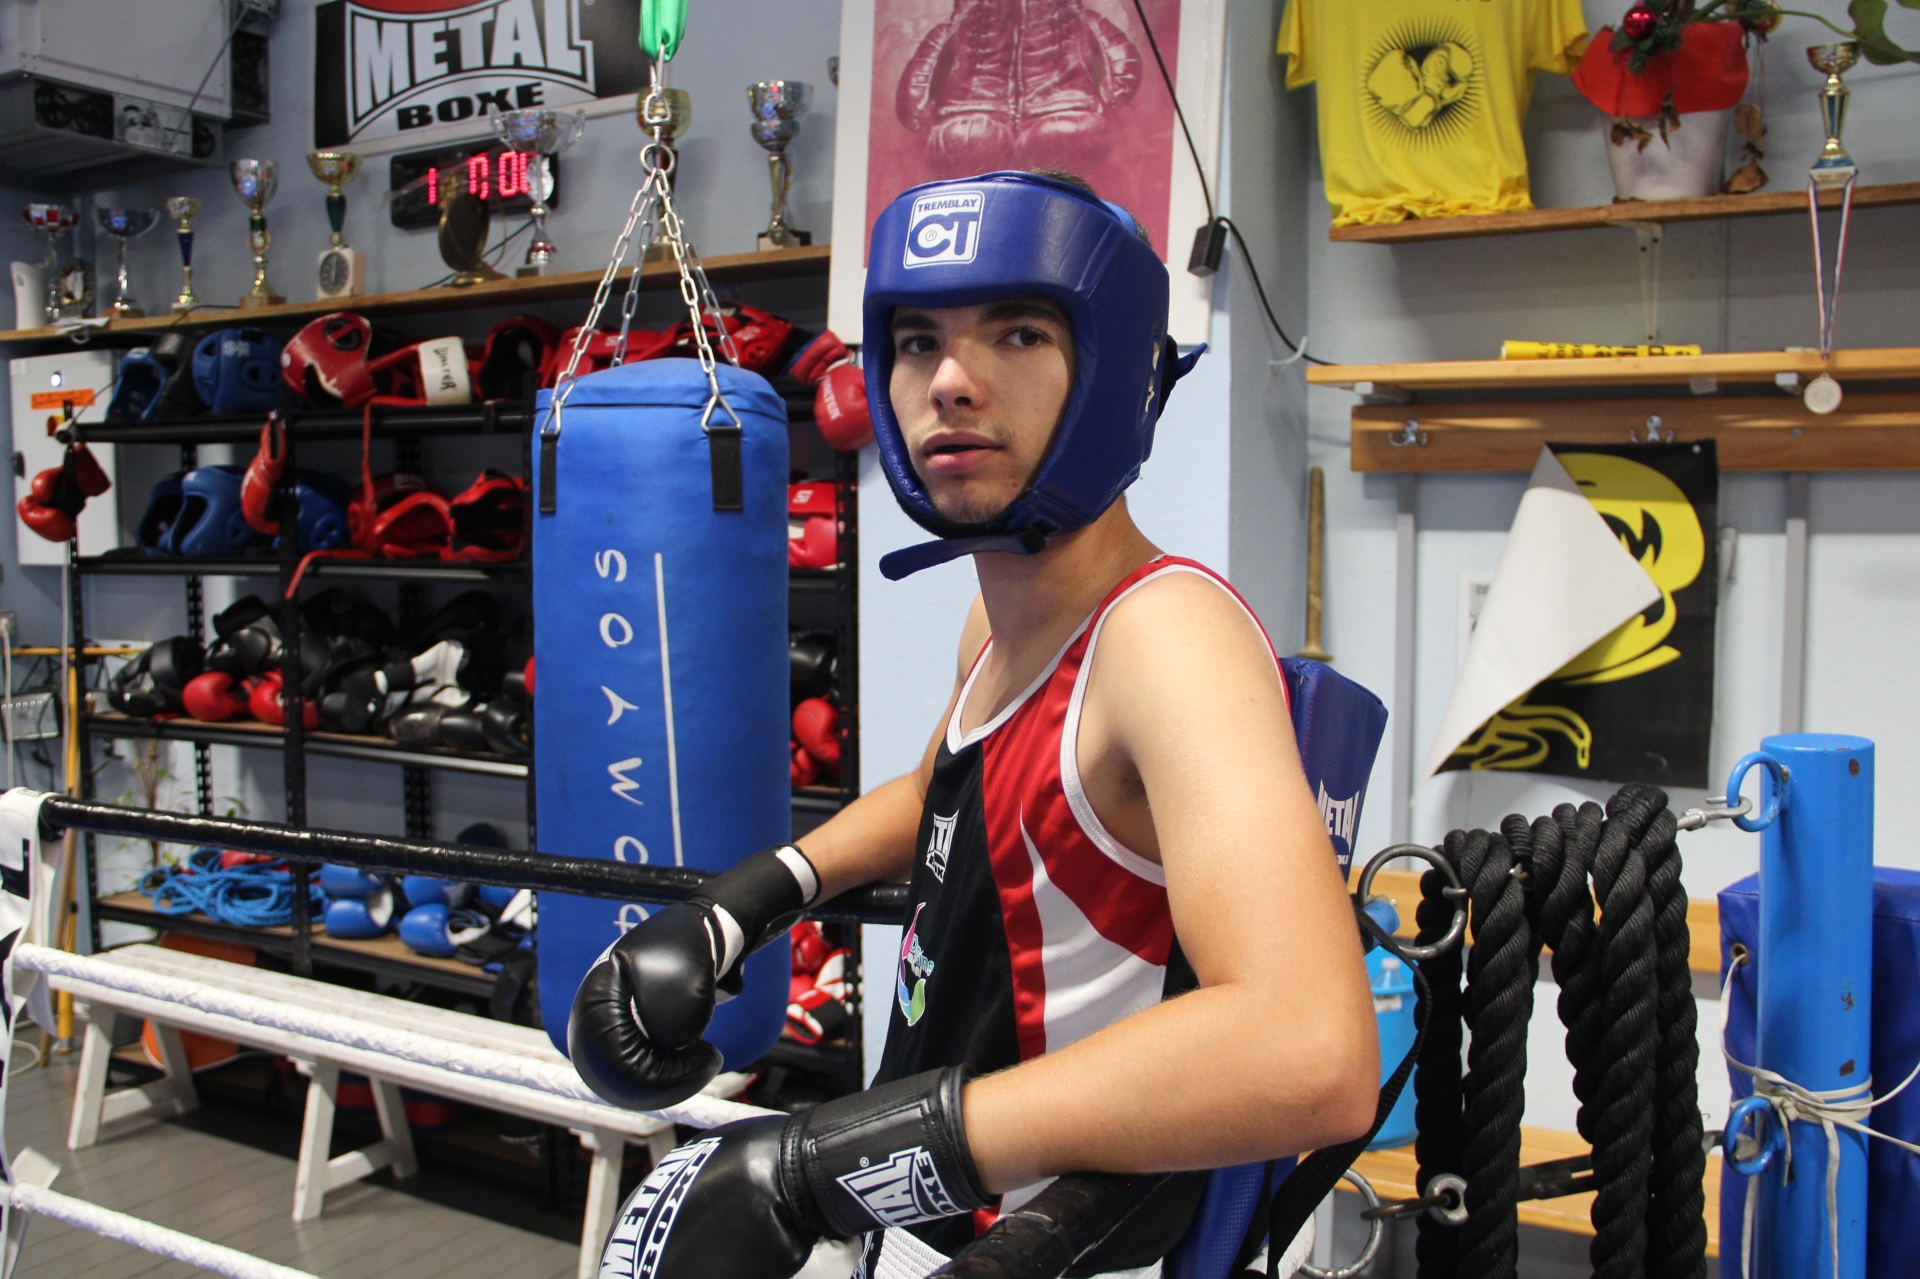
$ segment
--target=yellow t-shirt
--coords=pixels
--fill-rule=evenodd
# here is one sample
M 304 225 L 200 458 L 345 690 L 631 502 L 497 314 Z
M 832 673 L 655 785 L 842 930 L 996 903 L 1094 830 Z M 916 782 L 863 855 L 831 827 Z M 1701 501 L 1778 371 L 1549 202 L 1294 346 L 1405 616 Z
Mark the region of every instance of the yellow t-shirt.
M 1318 82 L 1318 129 L 1324 181 L 1336 225 L 1531 209 L 1522 126 L 1537 70 L 1566 74 L 1584 50 L 1587 36 L 1580 0 L 1289 0 L 1278 34 L 1278 53 L 1289 57 L 1288 88 Z

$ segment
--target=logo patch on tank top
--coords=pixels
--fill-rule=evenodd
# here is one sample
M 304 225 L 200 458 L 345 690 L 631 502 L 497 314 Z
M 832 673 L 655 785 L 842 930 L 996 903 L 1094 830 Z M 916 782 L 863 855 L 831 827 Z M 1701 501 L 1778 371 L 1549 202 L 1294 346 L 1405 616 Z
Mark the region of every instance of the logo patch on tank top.
M 926 865 L 937 881 L 944 884 L 944 876 L 950 855 L 958 812 L 947 816 L 934 815 L 925 854 Z
M 926 980 L 932 975 L 935 965 L 925 954 L 917 934 L 918 919 L 925 906 L 924 902 L 916 907 L 914 918 L 903 938 L 896 978 L 896 994 L 899 1007 L 909 1026 L 913 1026 L 923 1017 L 926 1010 Z

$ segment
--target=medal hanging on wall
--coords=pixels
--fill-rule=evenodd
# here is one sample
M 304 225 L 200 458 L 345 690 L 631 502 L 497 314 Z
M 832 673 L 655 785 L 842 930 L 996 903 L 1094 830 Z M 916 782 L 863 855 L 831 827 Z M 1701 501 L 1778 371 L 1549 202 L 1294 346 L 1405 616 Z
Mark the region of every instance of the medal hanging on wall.
M 1841 141 L 1850 93 L 1840 78 L 1856 62 L 1860 46 L 1849 42 L 1809 47 L 1809 62 L 1828 77 L 1819 94 L 1826 137 L 1820 156 L 1810 170 L 1807 190 L 1812 240 L 1820 353 L 1823 363 L 1831 359 L 1838 298 L 1850 225 L 1851 203 L 1858 170 Z M 1834 190 L 1840 191 L 1840 218 L 1831 289 L 1826 278 L 1819 214 L 1821 193 Z M 1819 415 L 1831 414 L 1839 407 L 1843 395 L 1841 385 L 1825 371 L 1808 382 L 1802 398 L 1809 411 Z

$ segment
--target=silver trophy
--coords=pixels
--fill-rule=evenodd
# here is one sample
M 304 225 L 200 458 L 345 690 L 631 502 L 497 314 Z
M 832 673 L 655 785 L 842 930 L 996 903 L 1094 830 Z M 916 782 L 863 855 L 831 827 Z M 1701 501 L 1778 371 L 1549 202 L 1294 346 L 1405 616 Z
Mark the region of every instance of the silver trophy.
M 753 139 L 768 152 L 772 195 L 771 218 L 768 228 L 758 236 L 758 249 L 767 251 L 811 244 L 811 233 L 792 227 L 788 199 L 792 182 L 792 167 L 787 157 L 787 150 L 799 132 L 800 122 L 811 106 L 812 86 L 801 81 L 778 80 L 753 83 L 747 89 L 754 119 L 751 128 Z
M 117 240 L 117 267 L 115 281 L 115 298 L 109 310 L 114 317 L 141 317 L 146 314 L 131 295 L 127 263 L 127 242 L 150 231 L 159 221 L 159 210 L 151 209 L 97 207 L 95 211 L 98 228 Z
M 271 160 L 239 159 L 230 163 L 230 178 L 234 189 L 250 211 L 249 240 L 254 266 L 254 277 L 251 290 L 238 301 L 241 309 L 253 309 L 285 303 L 285 298 L 274 292 L 268 282 L 268 252 L 272 243 L 263 210 L 277 189 L 277 163 Z
M 584 110 L 569 113 L 549 108 L 527 108 L 504 112 L 490 106 L 487 118 L 497 138 L 511 151 L 526 156 L 526 189 L 533 202 L 529 211 L 533 236 L 518 276 L 539 276 L 551 273 L 558 248 L 547 237 L 545 224 L 549 211 L 547 203 L 555 189 L 550 160 L 570 148 L 584 132 L 586 119 Z
M 1843 186 L 1858 170 L 1841 140 L 1851 94 L 1840 78 L 1857 63 L 1860 47 L 1857 42 L 1839 42 L 1808 47 L 1807 52 L 1809 62 L 1828 77 L 1818 94 L 1826 137 L 1821 152 L 1810 172 L 1813 181 L 1819 188 Z
M 66 286 L 67 277 L 75 272 L 78 262 L 62 263 L 58 245 L 59 237 L 77 227 L 79 219 L 76 213 L 65 205 L 50 203 L 30 203 L 23 210 L 23 217 L 34 229 L 45 235 L 45 251 L 43 259 L 43 279 L 46 293 L 44 323 L 52 323 L 68 314 L 84 314 L 84 305 L 70 312 Z
M 198 305 L 199 301 L 193 290 L 191 264 L 194 234 L 192 223 L 202 209 L 201 200 L 188 196 L 175 196 L 168 199 L 165 204 L 166 214 L 173 219 L 182 263 L 182 287 L 171 307 L 173 315 L 185 315 Z

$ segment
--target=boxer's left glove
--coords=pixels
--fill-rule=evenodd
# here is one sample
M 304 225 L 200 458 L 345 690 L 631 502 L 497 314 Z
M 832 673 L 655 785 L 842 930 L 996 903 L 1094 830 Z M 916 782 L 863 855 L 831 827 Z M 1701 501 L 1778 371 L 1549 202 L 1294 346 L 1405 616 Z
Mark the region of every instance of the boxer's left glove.
M 590 969 L 574 998 L 568 1028 L 568 1053 L 581 1078 L 607 1102 L 631 1109 L 654 1110 L 685 1100 L 709 1083 L 721 1069 L 722 1053 L 700 1040 L 716 1004 L 741 992 L 746 956 L 784 935 L 819 894 L 819 879 L 800 849 L 785 845 L 760 851 L 707 882 L 686 903 L 664 906 L 624 934 Z
M 599 1279 L 788 1279 L 806 1263 L 815 1242 L 966 1213 L 987 1206 L 963 1128 L 961 1095 L 971 1070 L 963 1066 L 928 1072 L 825 1103 L 797 1115 L 761 1117 L 725 1125 L 666 1155 L 624 1205 L 601 1254 Z

